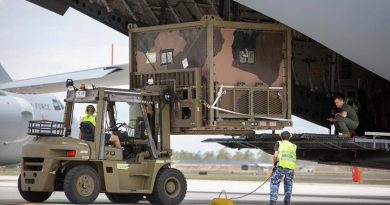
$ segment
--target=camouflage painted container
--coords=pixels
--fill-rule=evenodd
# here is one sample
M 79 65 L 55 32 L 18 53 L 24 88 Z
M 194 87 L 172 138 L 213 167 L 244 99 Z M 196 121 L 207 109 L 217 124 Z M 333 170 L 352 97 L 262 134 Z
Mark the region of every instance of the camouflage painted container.
M 148 79 L 152 78 L 156 84 L 171 82 L 174 86 L 177 99 L 172 108 L 172 129 L 174 133 L 213 133 L 217 134 L 242 133 L 258 129 L 278 129 L 291 125 L 291 110 L 290 106 L 291 98 L 291 81 L 290 77 L 291 59 L 291 34 L 289 29 L 282 25 L 274 24 L 231 22 L 222 21 L 214 16 L 205 16 L 202 21 L 196 22 L 149 27 L 139 28 L 129 28 L 130 46 L 130 89 L 145 87 Z

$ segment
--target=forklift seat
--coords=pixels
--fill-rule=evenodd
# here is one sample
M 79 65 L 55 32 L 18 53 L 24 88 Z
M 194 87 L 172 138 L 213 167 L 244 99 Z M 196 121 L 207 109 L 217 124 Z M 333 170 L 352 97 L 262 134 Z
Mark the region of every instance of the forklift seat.
M 91 122 L 81 122 L 80 125 L 81 138 L 82 140 L 91 141 L 93 142 L 94 141 L 95 127 Z M 106 133 L 105 145 L 113 145 L 113 143 L 107 139 L 109 135 L 109 134 Z
M 137 117 L 136 122 L 134 133 L 135 138 L 139 138 L 144 139 L 148 137 L 145 134 L 146 127 L 145 122 L 143 118 L 144 117 Z
M 95 126 L 90 122 L 81 122 L 80 125 L 81 139 L 89 141 L 94 141 Z

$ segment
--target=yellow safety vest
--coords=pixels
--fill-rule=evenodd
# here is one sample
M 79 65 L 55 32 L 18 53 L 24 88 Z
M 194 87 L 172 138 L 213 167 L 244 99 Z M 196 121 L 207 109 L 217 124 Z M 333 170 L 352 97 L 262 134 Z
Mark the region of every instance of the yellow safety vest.
M 96 116 L 94 115 L 87 115 L 82 118 L 82 122 L 91 122 L 95 127 L 96 125 Z
M 278 166 L 294 170 L 296 167 L 296 145 L 288 141 L 284 140 L 282 141 L 277 141 L 279 142 L 278 157 Z

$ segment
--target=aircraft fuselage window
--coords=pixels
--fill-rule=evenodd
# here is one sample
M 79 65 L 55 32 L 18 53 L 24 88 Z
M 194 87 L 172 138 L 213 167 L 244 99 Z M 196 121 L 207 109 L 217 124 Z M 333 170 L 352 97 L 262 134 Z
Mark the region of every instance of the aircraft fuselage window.
M 57 101 L 56 99 L 52 99 L 54 109 L 57 110 L 62 110 L 63 108 L 63 104 L 62 106 L 61 102 Z

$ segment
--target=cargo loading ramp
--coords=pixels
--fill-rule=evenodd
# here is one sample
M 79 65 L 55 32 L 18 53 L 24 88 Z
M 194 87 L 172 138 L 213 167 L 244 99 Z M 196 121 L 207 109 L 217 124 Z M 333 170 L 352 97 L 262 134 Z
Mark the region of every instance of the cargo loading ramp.
M 390 136 L 386 133 L 367 133 L 367 131 L 365 136 L 356 136 L 352 138 L 342 138 L 336 135 L 326 134 L 315 134 L 311 133 L 295 134 L 294 133 L 290 141 L 297 145 L 297 159 L 313 161 L 325 164 L 330 164 L 353 165 L 365 167 L 372 167 L 390 169 L 390 164 L 384 163 L 390 159 Z M 278 134 L 270 134 L 257 134 L 250 136 L 233 136 L 229 138 L 210 138 L 203 141 L 207 143 L 211 142 L 218 143 L 226 147 L 234 149 L 242 149 L 246 148 L 253 149 L 260 149 L 270 154 L 273 154 L 274 145 L 280 138 Z
M 382 139 L 383 137 L 358 136 L 348 139 L 342 138 L 335 135 L 323 134 L 303 133 L 305 134 L 294 134 L 290 141 L 298 146 L 298 149 L 326 149 L 345 150 L 343 149 L 352 150 L 377 150 L 377 149 L 389 151 L 390 145 L 390 137 Z M 277 134 L 257 134 L 253 136 L 236 137 L 228 138 L 212 138 L 204 140 L 203 142 L 215 142 L 230 148 L 235 148 L 239 149 L 246 148 L 255 148 L 267 150 L 270 149 L 272 150 L 274 146 L 276 141 L 280 140 L 279 135 Z

